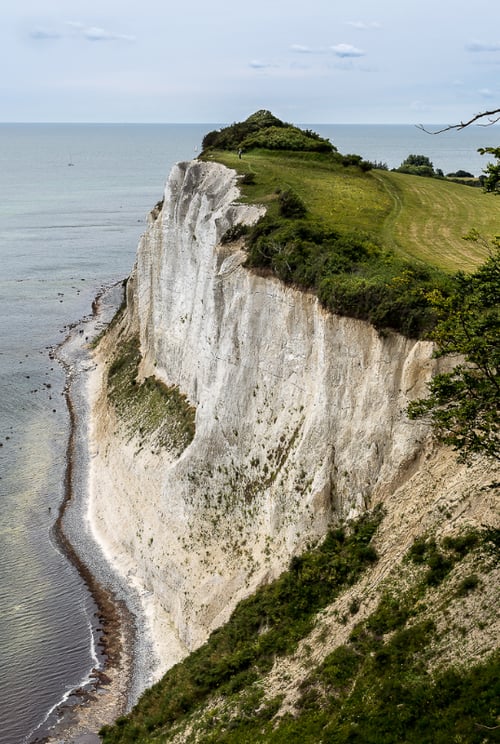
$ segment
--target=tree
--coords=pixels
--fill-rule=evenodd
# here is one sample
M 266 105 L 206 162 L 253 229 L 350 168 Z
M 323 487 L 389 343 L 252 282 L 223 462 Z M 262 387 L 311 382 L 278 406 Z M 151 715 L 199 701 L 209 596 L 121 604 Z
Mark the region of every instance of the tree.
M 423 155 L 410 154 L 396 170 L 399 172 L 423 176 L 432 177 L 436 175 L 433 164 L 427 156 Z
M 483 155 L 487 153 L 493 155 L 497 162 L 495 163 L 488 163 L 484 171 L 486 175 L 484 182 L 484 187 L 486 191 L 500 193 L 500 147 L 495 148 L 493 147 L 487 147 L 485 148 L 479 148 L 478 152 L 479 152 Z
M 500 396 L 500 238 L 493 242 L 494 249 L 486 262 L 473 274 L 457 273 L 454 292 L 447 296 L 435 291 L 430 299 L 438 312 L 440 319 L 433 334 L 437 347 L 436 356 L 459 355 L 460 361 L 451 372 L 436 375 L 429 384 L 429 397 L 412 402 L 408 408 L 409 417 L 413 419 L 424 417 L 430 419 L 437 440 L 452 446 L 458 452 L 460 461 L 468 461 L 473 453 L 481 453 L 495 459 L 500 459 L 500 427 L 499 418 Z

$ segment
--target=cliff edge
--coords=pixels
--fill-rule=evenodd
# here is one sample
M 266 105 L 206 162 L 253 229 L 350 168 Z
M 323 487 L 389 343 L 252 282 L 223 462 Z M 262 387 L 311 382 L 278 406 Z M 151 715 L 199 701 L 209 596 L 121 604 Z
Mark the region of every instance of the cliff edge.
M 155 678 L 206 640 L 211 631 L 225 622 L 238 601 L 285 569 L 293 556 L 325 535 L 328 528 L 382 502 L 389 511 L 382 530 L 388 545 L 376 573 L 380 580 L 426 525 L 435 525 L 451 502 L 456 525 L 470 485 L 476 494 L 492 475 L 480 462 L 471 469 L 455 465 L 450 452 L 433 447 L 426 425 L 409 421 L 405 412 L 409 401 L 425 394 L 425 386 L 436 366 L 430 342 L 414 341 L 394 333 L 382 335 L 367 323 L 326 313 L 314 296 L 245 269 L 243 244 L 221 240 L 235 223 L 255 223 L 264 209 L 239 203 L 237 174 L 219 164 L 195 161 L 176 165 L 169 176 L 163 200 L 151 214 L 126 291 L 126 308 L 99 345 L 90 390 L 92 409 L 89 519 L 107 557 L 141 592 L 155 651 Z M 110 392 L 112 375 L 123 366 L 123 351 L 134 343 L 138 350 L 130 396 L 154 384 L 161 391 L 179 391 L 171 416 L 171 431 L 184 432 L 189 411 L 194 418 L 194 434 L 179 437 L 160 434 L 160 423 L 131 416 L 132 398 L 117 404 Z

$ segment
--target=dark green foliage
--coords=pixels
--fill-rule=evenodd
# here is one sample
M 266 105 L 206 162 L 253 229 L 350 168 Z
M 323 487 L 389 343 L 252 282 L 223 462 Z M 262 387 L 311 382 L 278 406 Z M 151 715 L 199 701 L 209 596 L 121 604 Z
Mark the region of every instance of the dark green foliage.
M 337 690 L 341 690 L 351 683 L 359 668 L 362 662 L 362 656 L 356 652 L 353 648 L 347 645 L 342 645 L 336 649 L 329 655 L 325 659 L 317 671 L 317 679 L 322 685 L 331 687 Z
M 430 267 L 407 261 L 381 249 L 366 235 L 343 233 L 325 228 L 320 224 L 309 219 L 288 218 L 286 222 L 266 216 L 250 230 L 247 243 L 248 256 L 247 266 L 259 268 L 269 268 L 284 281 L 315 290 L 322 304 L 334 313 L 367 320 L 380 330 L 393 328 L 411 337 L 426 336 L 435 324 L 436 315 L 428 296 L 429 291 L 435 287 L 442 287 L 443 293 L 450 280 L 444 273 Z
M 458 170 L 458 171 L 446 174 L 447 179 L 448 178 L 470 178 L 470 179 L 474 178 L 474 175 L 464 170 Z
M 376 166 L 370 161 L 364 160 L 360 155 L 352 154 L 341 155 L 341 159 L 340 161 L 344 167 L 354 166 L 358 166 L 363 172 L 367 172 Z
M 251 185 L 255 184 L 256 180 L 255 174 L 252 172 L 247 172 L 240 177 L 240 183 L 244 185 Z
M 474 549 L 480 542 L 480 536 L 476 531 L 470 530 L 456 536 L 448 536 L 443 539 L 442 544 L 444 548 L 453 552 L 462 558 Z M 483 539 L 487 536 L 484 534 Z
M 245 121 L 236 123 L 217 131 L 209 132 L 202 141 L 203 152 L 209 149 L 226 150 L 247 150 L 258 148 L 273 150 L 304 151 L 308 152 L 331 153 L 336 149 L 328 140 L 309 130 L 304 130 L 283 122 L 268 111 L 261 110 L 248 117 Z
M 278 198 L 279 204 L 279 211 L 281 216 L 287 218 L 300 218 L 305 216 L 307 210 L 305 206 L 298 195 L 291 190 L 281 191 Z
M 441 319 L 432 334 L 438 346 L 438 355 L 450 354 L 463 356 L 465 361 L 455 366 L 452 372 L 435 375 L 429 385 L 430 397 L 410 403 L 408 410 L 410 418 L 429 417 L 438 440 L 450 445 L 459 452 L 459 459 L 466 460 L 474 453 L 481 453 L 500 460 L 500 433 L 499 412 L 500 390 L 500 245 L 496 245 L 488 260 L 473 274 L 460 273 L 456 276 L 454 291 L 444 296 L 439 292 L 429 297 Z
M 225 244 L 233 242 L 237 240 L 244 235 L 248 234 L 249 228 L 247 225 L 240 223 L 234 225 L 226 231 L 223 235 L 220 240 L 221 244 Z
M 426 575 L 426 581 L 428 585 L 433 586 L 439 585 L 449 573 L 453 566 L 453 561 L 435 549 L 429 554 L 427 562 L 429 567 L 429 570 Z
M 484 148 L 479 148 L 478 151 L 482 154 L 492 154 L 496 162 L 488 164 L 484 170 L 486 177 L 483 181 L 484 188 L 487 192 L 496 193 L 500 193 L 500 147 L 495 148 L 493 147 L 488 147 Z
M 130 716 L 113 727 L 106 726 L 101 732 L 105 744 L 138 741 L 148 732 L 173 723 L 205 701 L 212 694 L 228 696 L 236 693 L 270 669 L 276 656 L 293 651 L 300 639 L 310 632 L 315 614 L 332 601 L 342 589 L 354 583 L 365 569 L 378 558 L 370 543 L 383 514 L 379 510 L 361 518 L 351 526 L 348 532 L 341 530 L 332 530 L 319 547 L 310 550 L 291 562 L 291 569 L 270 585 L 263 587 L 254 595 L 239 604 L 227 624 L 213 633 L 206 644 L 172 669 L 164 678 L 145 693 Z
M 315 152 L 330 153 L 333 149 L 331 143 L 327 140 L 312 136 L 293 126 L 287 125 L 284 127 L 268 127 L 252 134 L 248 136 L 241 142 L 241 146 L 245 151 L 257 148 L 262 149 Z
M 482 534 L 482 543 L 485 550 L 489 553 L 494 556 L 498 563 L 500 556 L 500 528 L 486 528 Z M 491 486 L 498 489 L 500 487 L 500 483 L 495 483 Z
M 458 535 L 445 537 L 439 547 L 434 539 L 417 538 L 408 552 L 408 559 L 418 565 L 424 565 L 428 567 L 424 575 L 424 585 L 431 586 L 438 586 L 448 575 L 456 564 L 462 560 L 466 555 L 480 546 L 491 545 L 490 530 L 479 532 L 472 529 Z
M 432 163 L 428 157 L 423 155 L 416 155 L 412 154 L 408 156 L 396 170 L 398 172 L 421 176 L 432 177 L 437 176 L 442 177 L 442 171 L 435 171 Z
M 460 583 L 457 589 L 457 596 L 462 597 L 467 595 L 473 591 L 478 587 L 479 583 L 479 579 L 476 574 L 472 574 L 465 577 Z

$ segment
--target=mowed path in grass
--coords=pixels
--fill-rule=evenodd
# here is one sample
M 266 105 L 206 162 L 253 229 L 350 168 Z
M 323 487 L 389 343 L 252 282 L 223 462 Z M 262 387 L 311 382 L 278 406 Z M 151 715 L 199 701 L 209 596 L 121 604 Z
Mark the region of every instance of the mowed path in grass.
M 440 180 L 384 171 L 373 171 L 371 175 L 385 186 L 387 193 L 393 198 L 393 208 L 384 225 L 383 234 L 388 244 L 393 240 L 393 247 L 406 255 L 415 257 L 449 270 L 472 270 L 488 257 L 488 245 L 463 239 L 474 228 L 489 242 L 500 233 L 500 199 L 496 195 L 486 194 L 479 188 L 474 188 Z
M 216 159 L 243 173 L 254 173 L 255 185 L 244 186 L 245 200 L 265 203 L 272 211 L 277 200 L 277 189 L 291 189 L 297 193 L 306 205 L 310 215 L 342 231 L 358 230 L 371 234 L 386 247 L 409 258 L 414 258 L 450 271 L 460 270 L 472 271 L 488 257 L 488 245 L 495 236 L 500 234 L 500 197 L 485 193 L 479 188 L 474 188 L 441 180 L 379 170 L 374 170 L 364 173 L 357 167 L 345 167 L 322 157 L 293 153 L 271 153 L 267 151 L 250 151 L 240 160 L 231 152 L 217 153 Z M 463 238 L 474 228 L 486 241 L 468 241 Z

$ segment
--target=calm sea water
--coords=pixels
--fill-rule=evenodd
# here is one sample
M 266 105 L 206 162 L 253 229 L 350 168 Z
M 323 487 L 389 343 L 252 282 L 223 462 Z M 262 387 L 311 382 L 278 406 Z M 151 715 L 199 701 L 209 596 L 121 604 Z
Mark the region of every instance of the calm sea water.
M 215 125 L 11 125 L 0 125 L 0 446 L 0 567 L 0 733 L 4 744 L 22 744 L 46 719 L 48 712 L 85 678 L 95 662 L 91 632 L 94 607 L 77 573 L 57 550 L 50 536 L 63 491 L 68 419 L 63 397 L 64 374 L 48 352 L 64 338 L 66 326 L 89 313 L 94 294 L 102 287 L 129 274 L 148 210 L 161 198 L 165 178 L 173 162 L 196 156 L 203 134 Z M 426 154 L 444 173 L 461 168 L 478 175 L 486 163 L 476 151 L 479 146 L 498 145 L 498 127 L 431 136 L 409 126 L 309 125 L 332 140 L 341 152 L 353 152 L 396 168 L 409 153 Z
M 129 273 L 147 212 L 161 197 L 166 174 L 175 160 L 193 157 L 207 126 L 120 126 L 0 125 L 0 445 L 0 659 L 0 740 L 6 744 L 20 744 L 69 690 L 80 684 L 94 664 L 90 627 L 94 608 L 77 574 L 53 545 L 50 534 L 62 496 L 68 423 L 62 391 L 64 382 L 61 368 L 49 358 L 48 348 L 64 339 L 64 326 L 89 313 L 93 297 L 101 286 L 120 279 Z
M 405 125 L 319 125 L 311 127 L 332 141 L 341 153 L 356 153 L 369 160 L 386 163 L 389 168 L 398 168 L 409 154 L 419 154 L 428 156 L 436 169 L 441 169 L 444 174 L 455 172 L 460 169 L 465 170 L 476 176 L 480 176 L 488 161 L 488 156 L 482 156 L 476 151 L 480 147 L 498 147 L 500 143 L 500 128 L 498 124 L 486 127 L 482 126 L 474 126 L 458 131 L 454 130 L 435 135 L 429 134 L 415 126 Z M 439 126 L 428 126 L 429 131 L 435 131 Z

